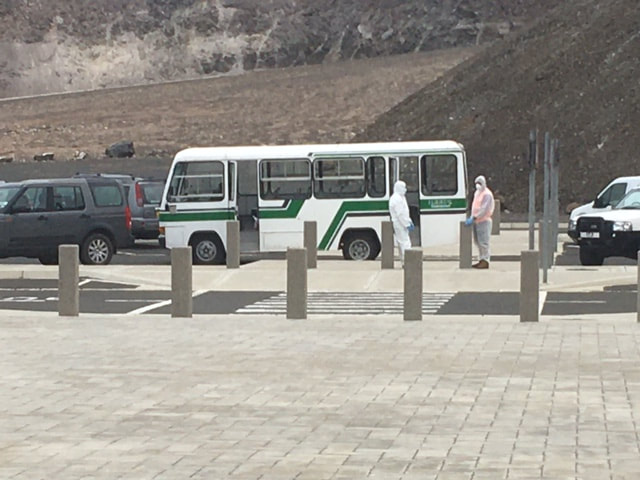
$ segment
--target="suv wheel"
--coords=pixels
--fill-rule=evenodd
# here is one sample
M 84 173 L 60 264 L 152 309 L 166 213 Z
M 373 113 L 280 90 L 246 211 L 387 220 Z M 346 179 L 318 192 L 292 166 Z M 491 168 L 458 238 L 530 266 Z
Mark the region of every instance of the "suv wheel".
M 95 233 L 86 238 L 81 247 L 80 256 L 82 263 L 93 265 L 106 265 L 110 263 L 114 252 L 113 244 L 109 238 L 103 234 Z
M 58 255 L 53 253 L 49 254 L 45 254 L 38 257 L 39 262 L 43 265 L 58 265 Z
M 219 238 L 214 235 L 198 235 L 193 238 L 190 243 L 192 250 L 192 258 L 194 264 L 205 265 L 220 264 L 224 263 L 226 257 L 223 246 Z
M 588 247 L 584 246 L 580 246 L 579 251 L 579 256 L 581 265 L 586 266 L 598 266 L 602 265 L 604 260 L 604 256 L 595 249 Z

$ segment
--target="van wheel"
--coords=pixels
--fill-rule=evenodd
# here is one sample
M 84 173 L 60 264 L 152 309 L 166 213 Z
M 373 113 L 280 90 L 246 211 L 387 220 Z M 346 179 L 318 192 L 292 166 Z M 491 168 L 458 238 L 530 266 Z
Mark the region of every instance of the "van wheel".
M 380 244 L 376 237 L 371 233 L 355 233 L 345 240 L 343 247 L 343 257 L 348 260 L 372 260 L 376 258 L 380 251 Z
M 82 244 L 80 252 L 80 259 L 83 264 L 96 265 L 106 265 L 110 263 L 114 252 L 113 244 L 109 238 L 103 234 L 99 233 L 95 233 L 88 236 Z
M 194 264 L 201 265 L 223 264 L 225 262 L 226 256 L 223 245 L 217 236 L 208 234 L 210 235 L 200 235 L 196 236 L 191 240 L 190 244 L 192 248 L 192 259 Z
M 602 265 L 604 260 L 604 256 L 596 250 L 592 248 L 584 246 L 580 246 L 579 251 L 579 256 L 581 265 L 586 266 L 598 266 Z

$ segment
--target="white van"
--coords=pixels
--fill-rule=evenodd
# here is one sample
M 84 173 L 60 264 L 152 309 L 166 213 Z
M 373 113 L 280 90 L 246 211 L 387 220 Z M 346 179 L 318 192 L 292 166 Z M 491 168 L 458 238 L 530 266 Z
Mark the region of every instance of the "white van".
M 577 224 L 578 218 L 586 215 L 599 214 L 612 208 L 631 190 L 640 188 L 640 176 L 630 176 L 628 177 L 619 177 L 613 180 L 598 193 L 594 201 L 576 208 L 571 211 L 568 225 L 568 234 L 576 243 L 578 239 Z

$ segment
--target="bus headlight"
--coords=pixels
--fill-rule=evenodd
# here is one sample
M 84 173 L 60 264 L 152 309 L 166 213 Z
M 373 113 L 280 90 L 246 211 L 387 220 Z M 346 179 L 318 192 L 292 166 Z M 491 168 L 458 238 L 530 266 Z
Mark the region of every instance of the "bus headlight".
M 570 218 L 568 225 L 568 230 L 576 230 L 577 226 L 577 224 L 576 220 L 571 220 Z
M 615 221 L 613 225 L 613 231 L 632 231 L 632 223 L 627 221 Z

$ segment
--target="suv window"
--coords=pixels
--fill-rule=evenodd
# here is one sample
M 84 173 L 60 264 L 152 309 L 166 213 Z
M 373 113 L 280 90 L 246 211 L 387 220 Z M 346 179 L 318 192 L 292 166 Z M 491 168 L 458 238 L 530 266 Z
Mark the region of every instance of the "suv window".
M 34 186 L 25 189 L 16 200 L 13 207 L 14 211 L 25 212 L 40 212 L 47 211 L 47 187 L 42 186 L 38 187 Z
M 141 183 L 141 186 L 143 194 L 144 204 L 155 204 L 159 205 L 161 201 L 164 188 L 164 183 Z
M 90 187 L 94 201 L 97 207 L 106 207 L 123 205 L 123 199 L 120 190 L 117 185 L 109 184 L 90 184 Z
M 53 187 L 53 206 L 55 210 L 60 211 L 83 210 L 85 207 L 85 203 L 81 188 L 74 186 L 59 186 L 57 187 Z
M 20 188 L 16 186 L 2 186 L 0 189 L 0 208 L 4 207 L 10 202 L 14 195 L 18 192 Z

